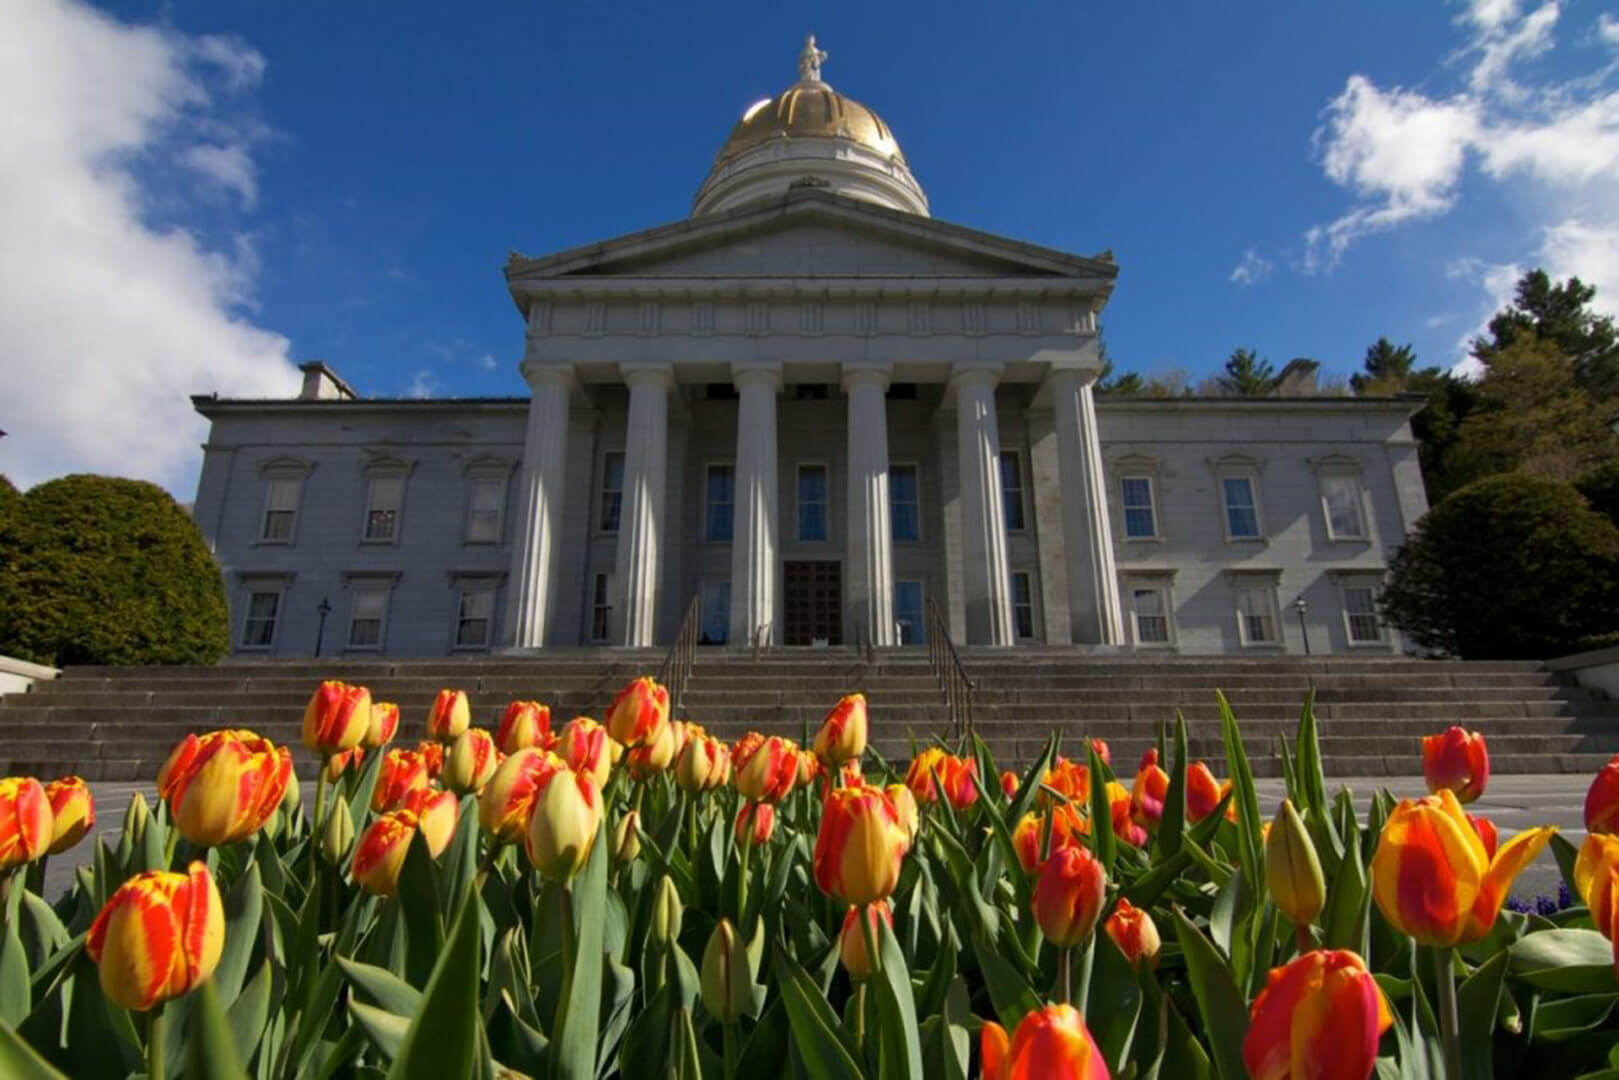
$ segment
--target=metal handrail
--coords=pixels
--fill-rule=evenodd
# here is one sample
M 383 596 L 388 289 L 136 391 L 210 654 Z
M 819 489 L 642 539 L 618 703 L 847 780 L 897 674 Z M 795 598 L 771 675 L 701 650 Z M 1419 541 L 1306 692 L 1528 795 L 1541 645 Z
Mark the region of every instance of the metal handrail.
M 968 676 L 950 636 L 948 623 L 931 596 L 926 602 L 928 630 L 927 639 L 930 661 L 947 705 L 952 736 L 958 738 L 974 734 L 973 709 L 974 683 Z
M 761 648 L 767 645 L 772 633 L 772 624 L 767 621 L 758 625 L 753 632 L 752 649 L 752 659 L 756 664 L 760 658 Z
M 660 667 L 657 681 L 669 690 L 671 715 L 684 716 L 683 698 L 690 680 L 700 628 L 700 605 L 698 596 L 694 595 L 688 605 L 675 638 Z

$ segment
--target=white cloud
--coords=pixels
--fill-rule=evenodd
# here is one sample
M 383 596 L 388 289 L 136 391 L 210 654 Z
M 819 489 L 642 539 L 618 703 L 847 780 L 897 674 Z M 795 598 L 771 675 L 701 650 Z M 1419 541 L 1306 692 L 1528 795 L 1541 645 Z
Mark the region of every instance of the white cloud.
M 1598 18 L 1595 28 L 1595 33 L 1598 40 L 1607 46 L 1619 48 L 1619 18 L 1603 12 Z
M 1230 272 L 1227 280 L 1242 287 L 1246 287 L 1256 283 L 1268 276 L 1273 268 L 1273 264 L 1258 254 L 1254 248 L 1247 248 L 1238 263 Z
M 440 385 L 430 369 L 421 369 L 415 372 L 405 392 L 406 397 L 417 399 L 426 399 L 434 396 Z
M 207 422 L 194 413 L 187 396 L 210 390 L 233 396 L 292 396 L 299 385 L 285 337 L 256 325 L 249 317 L 258 260 L 246 235 L 213 244 L 173 221 L 184 217 L 190 193 L 184 183 L 152 181 L 165 168 L 199 168 L 246 200 L 257 194 L 252 165 L 244 150 L 255 134 L 231 116 L 263 74 L 264 58 L 238 41 L 127 25 L 71 0 L 12 0 L 0 45 L 0 253 L 0 425 L 10 432 L 0 444 L 0 468 L 23 487 L 71 471 L 103 472 L 152 479 L 191 499 Z
M 479 360 L 479 365 L 486 371 L 494 371 L 498 365 L 496 358 L 490 353 L 484 353 Z

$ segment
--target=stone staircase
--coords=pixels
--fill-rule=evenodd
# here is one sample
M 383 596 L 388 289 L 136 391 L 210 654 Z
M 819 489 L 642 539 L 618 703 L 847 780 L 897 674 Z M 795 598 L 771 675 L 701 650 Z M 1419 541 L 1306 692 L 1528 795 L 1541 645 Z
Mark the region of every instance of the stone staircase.
M 1335 777 L 1419 774 L 1419 736 L 1456 722 L 1487 734 L 1496 772 L 1592 772 L 1619 750 L 1619 706 L 1534 662 L 1449 662 L 1380 657 L 1268 658 L 1107 656 L 1052 649 L 968 650 L 962 659 L 976 688 L 974 724 L 1003 764 L 1028 762 L 1038 752 L 1049 729 L 1060 729 L 1071 751 L 1085 734 L 1109 740 L 1117 768 L 1126 773 L 1177 708 L 1188 718 L 1193 753 L 1224 774 L 1215 689 L 1224 689 L 1237 714 L 1256 774 L 1275 775 L 1277 735 L 1293 736 L 1302 699 L 1313 685 L 1326 769 Z M 241 725 L 299 748 L 302 706 L 321 677 L 369 685 L 376 698 L 400 703 L 402 740 L 422 738 L 428 706 L 443 685 L 464 688 L 473 701 L 475 723 L 492 728 L 507 700 L 526 696 L 551 704 L 556 724 L 580 712 L 599 717 L 617 689 L 632 676 L 657 670 L 663 651 L 561 650 L 530 658 L 233 662 L 211 667 L 69 669 L 60 679 L 0 699 L 5 774 L 28 773 L 48 777 L 74 772 L 93 780 L 152 780 L 172 745 L 187 732 Z M 755 659 L 748 654 L 699 651 L 685 702 L 687 716 L 729 740 L 752 728 L 799 738 L 813 732 L 839 694 L 859 688 L 870 699 L 873 745 L 894 761 L 948 726 L 938 686 L 922 651 L 885 652 L 868 665 L 853 650 L 778 650 Z

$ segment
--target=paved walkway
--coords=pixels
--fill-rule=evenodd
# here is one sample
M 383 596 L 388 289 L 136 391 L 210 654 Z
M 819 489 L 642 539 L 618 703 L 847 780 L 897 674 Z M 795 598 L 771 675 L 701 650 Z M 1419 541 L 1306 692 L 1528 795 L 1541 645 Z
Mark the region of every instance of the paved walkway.
M 1492 777 L 1486 796 L 1468 809 L 1495 821 L 1504 840 L 1509 834 L 1534 825 L 1555 825 L 1576 847 L 1584 840 L 1583 803 L 1591 779 L 1590 775 L 1508 775 Z M 155 784 L 95 783 L 99 831 L 116 839 L 133 791 L 139 788 L 155 804 Z M 1370 796 L 1381 787 L 1387 787 L 1398 797 L 1413 797 L 1427 793 L 1421 776 L 1329 780 L 1329 792 L 1346 785 L 1353 791 L 1363 816 Z M 47 895 L 54 897 L 70 887 L 76 867 L 93 860 L 93 845 L 86 840 L 69 853 L 49 860 L 46 885 Z M 1560 877 L 1550 852 L 1544 854 L 1520 877 L 1514 896 L 1555 895 Z M 1261 779 L 1257 781 L 1265 814 L 1273 814 L 1285 788 L 1281 779 Z M 314 786 L 311 781 L 303 785 L 306 804 L 312 805 Z

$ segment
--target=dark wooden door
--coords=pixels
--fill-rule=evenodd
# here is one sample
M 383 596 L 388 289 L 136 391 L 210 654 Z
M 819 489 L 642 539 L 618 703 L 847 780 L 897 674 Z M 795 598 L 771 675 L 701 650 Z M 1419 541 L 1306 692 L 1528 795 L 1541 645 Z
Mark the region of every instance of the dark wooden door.
M 836 561 L 786 561 L 784 565 L 784 644 L 789 645 L 810 645 L 818 638 L 824 638 L 831 645 L 842 645 L 841 563 Z

